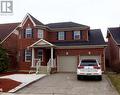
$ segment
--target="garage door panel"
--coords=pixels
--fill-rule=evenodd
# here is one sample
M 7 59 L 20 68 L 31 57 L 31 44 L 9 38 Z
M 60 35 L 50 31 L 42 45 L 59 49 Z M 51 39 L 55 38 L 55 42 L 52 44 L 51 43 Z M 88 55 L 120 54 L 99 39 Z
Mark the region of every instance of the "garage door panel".
M 58 71 L 61 72 L 76 72 L 77 64 L 77 57 L 75 56 L 59 56 L 58 60 L 59 58 L 58 63 Z

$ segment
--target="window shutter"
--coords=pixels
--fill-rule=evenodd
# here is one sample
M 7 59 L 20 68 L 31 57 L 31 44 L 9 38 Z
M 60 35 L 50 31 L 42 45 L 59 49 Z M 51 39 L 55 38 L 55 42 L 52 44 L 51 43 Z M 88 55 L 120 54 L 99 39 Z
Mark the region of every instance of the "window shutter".
M 23 49 L 23 58 L 22 56 L 23 59 L 23 63 L 25 60 L 25 49 Z
M 26 29 L 24 29 L 23 32 L 23 38 L 25 38 L 26 33 Z
M 80 31 L 80 38 L 82 41 L 82 33 L 84 32 Z
M 72 39 L 74 39 L 74 31 L 72 31 Z
M 58 31 L 57 33 L 57 41 L 58 39 Z
M 64 32 L 64 40 L 66 40 L 66 32 Z
M 32 38 L 34 38 L 34 33 L 32 28 Z

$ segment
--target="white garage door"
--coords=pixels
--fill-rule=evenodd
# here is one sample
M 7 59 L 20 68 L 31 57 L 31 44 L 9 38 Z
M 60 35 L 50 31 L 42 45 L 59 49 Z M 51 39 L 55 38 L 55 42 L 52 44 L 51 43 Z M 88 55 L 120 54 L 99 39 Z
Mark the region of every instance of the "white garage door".
M 58 56 L 58 72 L 76 72 L 77 64 L 77 57 L 75 56 Z
M 101 57 L 99 56 L 91 56 L 87 55 L 89 56 L 80 56 L 80 60 L 83 59 L 96 59 L 100 62 L 98 63 L 101 63 Z

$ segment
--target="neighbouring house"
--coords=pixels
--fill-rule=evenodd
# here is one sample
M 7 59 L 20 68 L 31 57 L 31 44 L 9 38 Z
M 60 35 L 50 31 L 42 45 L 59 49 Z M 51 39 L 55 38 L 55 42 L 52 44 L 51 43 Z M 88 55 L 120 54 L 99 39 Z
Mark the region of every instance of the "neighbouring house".
M 7 51 L 9 58 L 11 59 L 9 60 L 11 64 L 10 65 L 11 70 L 12 69 L 16 69 L 17 59 L 16 54 L 17 56 L 17 41 L 18 39 L 16 34 L 18 34 L 16 28 L 20 23 L 9 23 L 5 24 L 0 24 L 0 44 L 2 44 L 2 45 Z
M 17 40 L 13 40 L 17 43 L 16 51 L 17 63 L 17 69 L 20 71 L 28 71 L 35 68 L 38 61 L 41 59 L 41 66 L 46 67 L 49 65 L 51 68 L 51 70 L 55 70 L 58 72 L 76 72 L 77 65 L 81 59 L 97 59 L 101 65 L 102 69 L 102 71 L 105 71 L 105 50 L 106 44 L 104 40 L 103 36 L 100 29 L 90 29 L 90 27 L 88 26 L 72 22 L 64 22 L 56 23 L 44 24 L 29 14 L 27 14 L 21 23 L 17 26 L 15 30 L 17 31 L 16 36 L 17 34 Z
M 108 69 L 109 71 L 110 67 L 110 61 L 109 63 L 110 59 L 109 61 L 110 54 L 109 51 L 108 42 L 106 42 L 106 46 L 107 44 L 105 51 L 105 61 L 106 69 Z
M 109 55 L 108 53 L 109 57 L 109 62 L 111 69 L 115 71 L 120 72 L 120 27 L 110 27 L 112 28 L 108 28 L 107 31 L 108 44 L 108 48 L 107 48 L 109 52 L 108 51 Z

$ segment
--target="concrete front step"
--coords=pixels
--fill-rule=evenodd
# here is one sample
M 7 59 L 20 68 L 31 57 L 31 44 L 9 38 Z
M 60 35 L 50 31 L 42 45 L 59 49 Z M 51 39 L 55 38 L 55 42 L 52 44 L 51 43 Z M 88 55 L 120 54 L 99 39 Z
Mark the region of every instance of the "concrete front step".
M 50 68 L 49 68 L 46 66 L 40 66 L 39 68 L 39 72 L 37 73 L 42 74 L 50 74 L 50 70 L 51 72 Z M 36 73 L 36 68 L 32 68 L 29 72 L 30 73 Z

